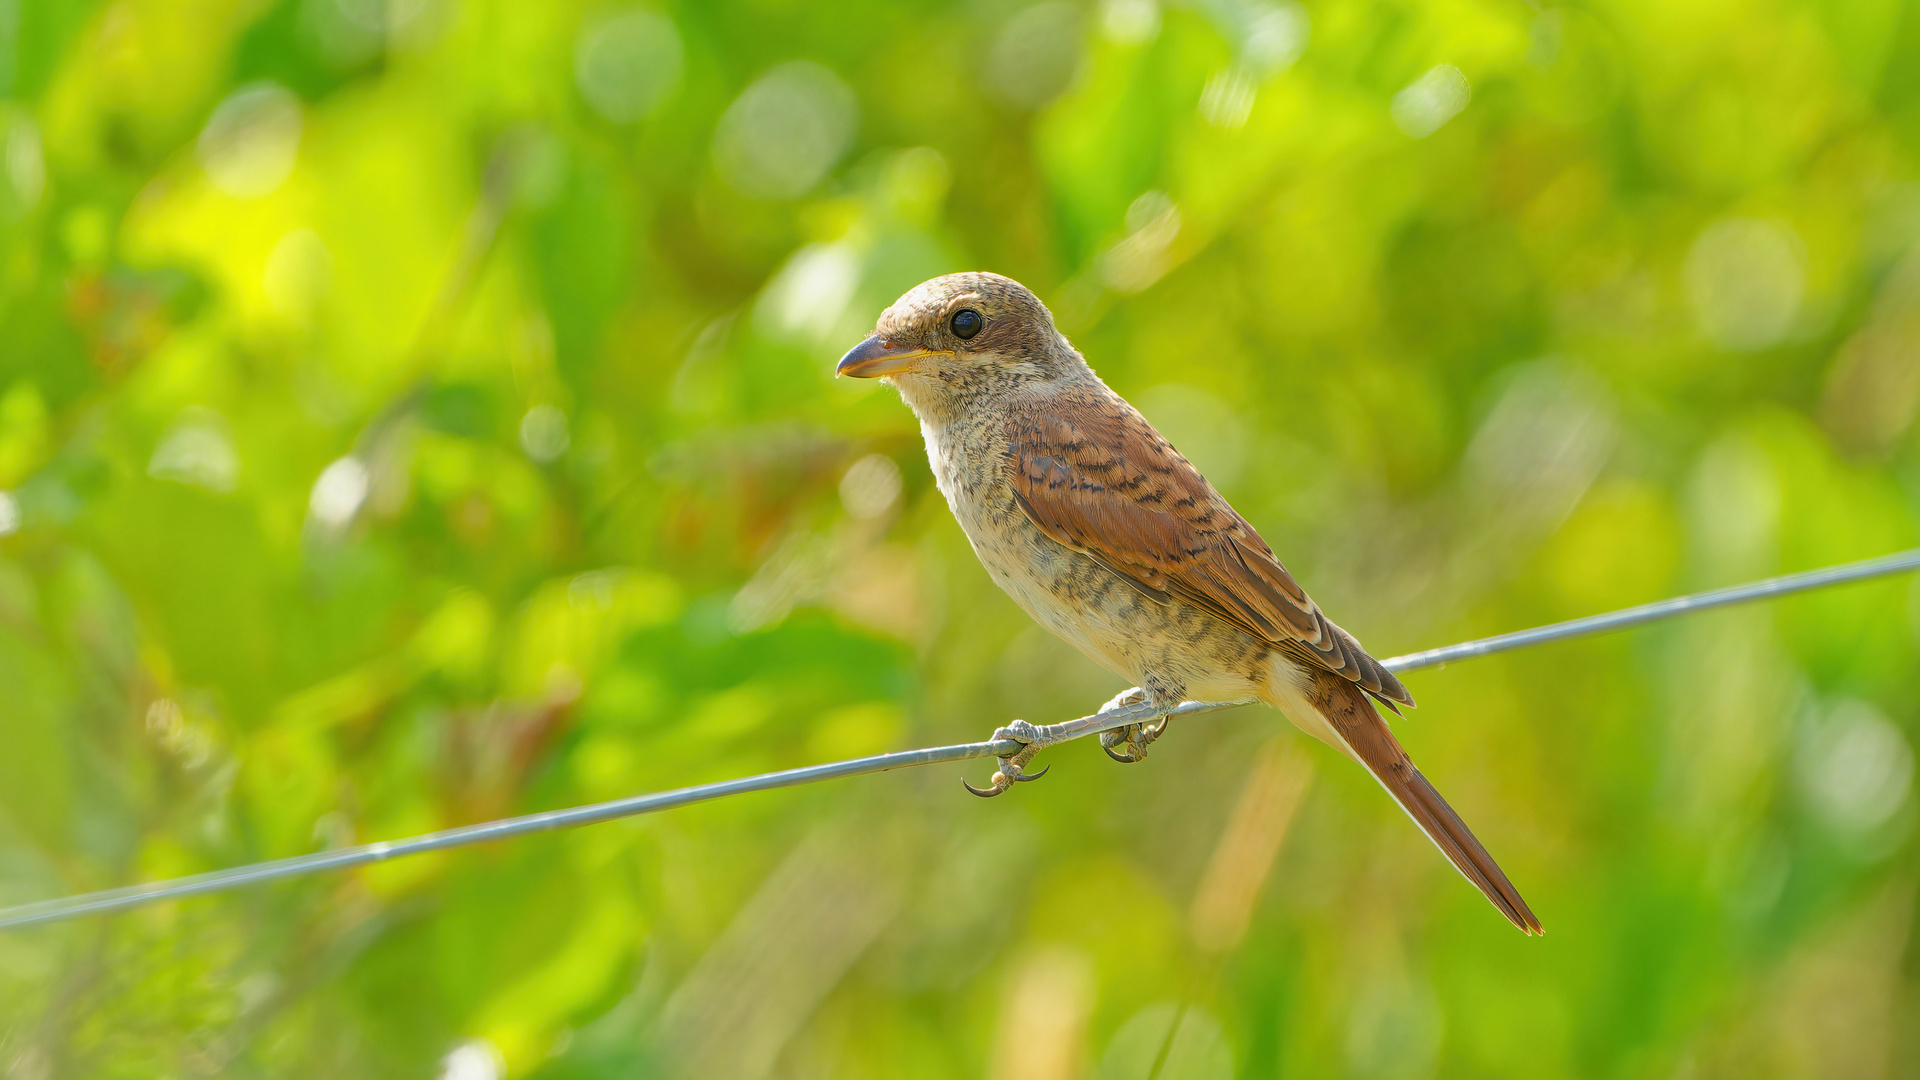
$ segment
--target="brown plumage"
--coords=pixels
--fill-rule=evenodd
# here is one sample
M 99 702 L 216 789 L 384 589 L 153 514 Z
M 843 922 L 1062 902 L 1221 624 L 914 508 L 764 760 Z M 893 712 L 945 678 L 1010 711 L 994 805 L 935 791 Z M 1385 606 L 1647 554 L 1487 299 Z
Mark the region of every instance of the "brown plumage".
M 1354 682 L 1378 698 L 1411 706 L 1415 703 L 1400 681 L 1322 614 L 1260 536 L 1143 417 L 1117 396 L 1073 415 L 1042 414 L 1015 418 L 1010 429 L 1009 479 L 1021 510 L 1052 540 L 1087 554 L 1164 604 L 1176 595 L 1254 636 Z
M 1522 931 L 1541 932 L 1538 920 L 1468 828 L 1412 764 L 1373 703 L 1414 705 L 1400 681 L 1323 614 L 1251 525 L 1130 405 L 1104 385 L 1057 330 L 1046 307 L 1015 281 L 996 275 L 970 272 L 934 279 L 909 292 L 880 316 L 874 335 L 842 358 L 840 373 L 889 379 L 921 421 L 935 480 L 992 579 L 1038 621 L 1104 666 L 1135 682 L 1153 704 L 1258 698 L 1282 710 L 1294 723 L 1364 765 L 1458 869 Z M 1159 728 L 1126 734 L 1136 761 Z

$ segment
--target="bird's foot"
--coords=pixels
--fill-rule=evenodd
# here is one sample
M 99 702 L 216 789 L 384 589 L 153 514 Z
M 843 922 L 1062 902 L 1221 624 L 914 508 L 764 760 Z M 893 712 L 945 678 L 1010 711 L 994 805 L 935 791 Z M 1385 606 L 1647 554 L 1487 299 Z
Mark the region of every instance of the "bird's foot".
M 1101 733 L 1099 737 L 1102 750 L 1113 760 L 1123 763 L 1136 763 L 1144 759 L 1151 744 L 1163 735 L 1168 723 L 1168 718 L 1163 717 L 1155 721 L 1136 723 Z
M 1038 779 L 1046 770 L 1029 774 L 1024 771 L 1041 750 L 1054 744 L 1091 734 L 1113 718 L 1112 714 L 1119 709 L 1138 719 L 1117 729 L 1102 732 L 1099 738 L 1104 751 L 1117 761 L 1134 762 L 1144 759 L 1148 746 L 1165 732 L 1168 714 L 1174 710 L 1175 704 L 1161 704 L 1162 700 L 1178 703 L 1178 696 L 1132 688 L 1109 701 L 1094 715 L 1049 726 L 1037 726 L 1020 719 L 994 731 L 993 742 L 1011 742 L 1018 747 L 1013 753 L 997 757 L 1001 767 L 993 774 L 989 788 L 978 788 L 962 780 L 970 793 L 988 798 L 1006 792 L 1013 784 Z
M 1099 740 L 1103 750 L 1111 759 L 1124 763 L 1133 763 L 1143 760 L 1150 745 L 1164 733 L 1168 721 L 1163 717 L 1156 720 L 1143 721 L 1100 733 Z M 1144 688 L 1135 687 L 1118 694 L 1100 708 L 1101 713 L 1142 704 L 1150 700 L 1150 696 Z
M 977 788 L 963 778 L 963 784 L 970 793 L 982 797 L 991 797 L 999 795 L 1010 789 L 1014 783 L 1034 781 L 1042 777 L 1050 766 L 1029 775 L 1023 771 L 1036 755 L 1050 743 L 1039 728 L 1023 720 L 1014 720 L 1010 725 L 996 729 L 992 741 L 1011 740 L 1022 745 L 1016 753 L 998 758 L 1000 768 L 991 776 L 989 788 Z

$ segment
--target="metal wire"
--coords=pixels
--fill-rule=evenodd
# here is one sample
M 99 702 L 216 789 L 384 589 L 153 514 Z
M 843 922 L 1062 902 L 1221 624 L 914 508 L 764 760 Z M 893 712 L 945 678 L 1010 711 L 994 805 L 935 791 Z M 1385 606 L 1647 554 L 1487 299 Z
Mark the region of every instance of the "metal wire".
M 1804 591 L 1920 569 L 1920 548 L 1867 560 L 1782 576 L 1643 605 L 1387 659 L 1383 665 L 1397 672 L 1442 666 L 1451 661 L 1472 658 L 1568 638 L 1618 630 L 1683 614 L 1760 599 L 1770 599 Z
M 0 910 L 0 929 L 17 928 L 121 911 L 148 904 L 315 873 L 364 866 L 396 858 L 663 811 L 730 796 L 932 764 L 1011 755 L 1021 750 L 1021 742 L 1004 739 L 902 751 L 786 770 L 460 827 L 399 840 L 378 842 L 161 881 L 36 902 Z M 1779 577 L 1387 659 L 1383 665 L 1399 673 L 1553 641 L 1622 629 L 1686 613 L 1920 569 L 1920 548 L 1871 560 Z M 1186 717 L 1233 707 L 1244 702 L 1187 702 L 1165 713 L 1144 704 L 1121 706 L 1042 729 L 1049 745 L 1120 727 L 1154 716 Z

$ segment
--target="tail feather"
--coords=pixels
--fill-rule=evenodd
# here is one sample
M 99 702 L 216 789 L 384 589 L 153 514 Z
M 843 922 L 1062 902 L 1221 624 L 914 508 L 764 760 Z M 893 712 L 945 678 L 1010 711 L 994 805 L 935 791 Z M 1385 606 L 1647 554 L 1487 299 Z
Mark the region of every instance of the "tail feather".
M 1315 670 L 1302 671 L 1307 684 L 1301 688 L 1306 700 L 1281 705 L 1291 716 L 1301 705 L 1313 708 L 1316 718 L 1295 717 L 1296 721 L 1318 719 L 1322 724 L 1304 723 L 1300 726 L 1328 741 L 1363 764 L 1447 858 L 1514 925 L 1529 935 L 1544 933 L 1540 923 L 1511 882 L 1460 817 L 1414 765 L 1362 689 L 1336 674 Z
M 1543 934 L 1543 927 L 1515 887 L 1460 817 L 1426 778 L 1408 763 L 1409 778 L 1405 793 L 1388 784 L 1388 789 L 1459 871 L 1483 893 L 1516 927 L 1529 934 Z

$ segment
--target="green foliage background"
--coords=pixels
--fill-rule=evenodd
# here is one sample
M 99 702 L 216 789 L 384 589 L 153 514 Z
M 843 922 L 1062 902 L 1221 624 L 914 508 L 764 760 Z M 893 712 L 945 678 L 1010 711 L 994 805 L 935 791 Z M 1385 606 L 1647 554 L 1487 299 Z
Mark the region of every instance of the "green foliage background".
M 929 480 L 912 418 L 887 389 L 831 379 L 832 361 L 898 292 L 941 271 L 993 268 L 1034 286 L 1107 381 L 1142 407 L 1261 529 L 1326 608 L 1381 656 L 1914 544 L 1920 495 L 1920 5 L 1898 0 L 1519 3 L 1514 0 L 1116 0 L 1104 4 L 695 2 L 652 8 L 467 0 L 5 0 L 0 17 L 0 903 L 15 903 L 858 753 L 979 738 L 1014 715 L 1045 722 L 1087 713 L 1120 686 L 1030 624 L 985 578 Z M 966 798 L 952 767 L 819 786 L 0 937 L 0 1068 L 8 1076 L 1145 1077 L 1164 1050 L 1163 1077 L 1868 1077 L 1919 1073 L 1913 767 L 1917 594 L 1895 580 L 1419 674 L 1401 737 L 1511 873 L 1550 933 L 1514 934 L 1355 767 L 1252 708 L 1180 724 L 1142 766 L 1118 768 L 1083 743 L 1053 753 L 1049 777 L 992 803 Z

